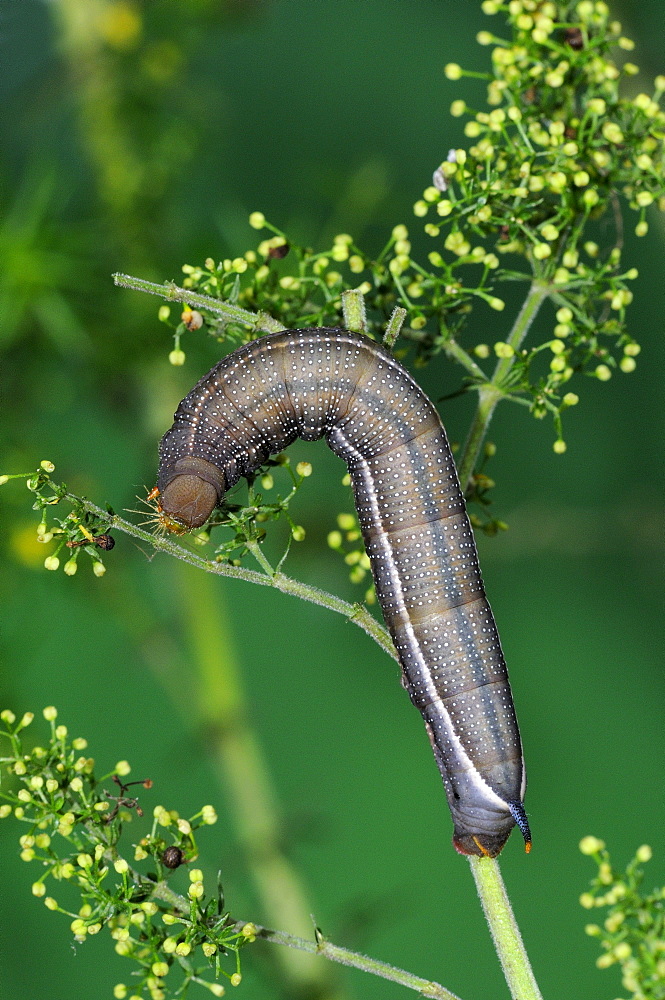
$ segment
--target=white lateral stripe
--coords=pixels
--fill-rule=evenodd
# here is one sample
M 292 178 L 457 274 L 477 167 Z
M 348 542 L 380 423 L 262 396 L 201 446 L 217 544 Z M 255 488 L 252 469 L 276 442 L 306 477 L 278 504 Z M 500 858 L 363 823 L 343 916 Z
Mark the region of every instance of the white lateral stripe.
M 399 610 L 405 614 L 408 623 L 404 626 L 417 660 L 422 669 L 426 682 L 427 693 L 439 710 L 450 740 L 459 758 L 467 765 L 472 777 L 472 782 L 487 801 L 507 812 L 511 811 L 506 803 L 487 783 L 467 754 L 455 730 L 450 716 L 433 682 L 431 671 L 423 655 L 407 613 L 404 601 L 402 582 L 396 567 L 392 550 L 386 533 L 381 525 L 380 512 L 373 481 L 367 463 L 364 458 L 348 441 L 339 429 L 335 428 L 336 433 L 341 439 L 346 449 L 361 466 L 362 475 L 371 504 L 375 525 L 377 529 L 379 543 L 386 557 L 391 581 L 399 604 Z

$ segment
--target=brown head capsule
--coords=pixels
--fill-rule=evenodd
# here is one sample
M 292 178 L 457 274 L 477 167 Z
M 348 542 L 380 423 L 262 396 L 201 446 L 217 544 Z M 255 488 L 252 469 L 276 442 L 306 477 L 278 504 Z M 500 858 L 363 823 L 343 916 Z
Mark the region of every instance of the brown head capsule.
M 225 482 L 223 473 L 215 466 L 209 462 L 199 458 L 188 456 L 175 463 L 169 476 L 160 478 L 160 513 L 189 530 L 197 528 L 206 522 L 225 491 Z M 161 485 L 163 478 L 166 482 Z

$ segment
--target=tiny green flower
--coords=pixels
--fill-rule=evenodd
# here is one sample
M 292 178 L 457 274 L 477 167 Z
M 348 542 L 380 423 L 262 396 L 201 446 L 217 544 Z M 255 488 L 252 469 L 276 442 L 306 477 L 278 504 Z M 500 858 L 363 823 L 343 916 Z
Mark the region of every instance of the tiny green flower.
M 593 855 L 605 849 L 605 842 L 600 839 L 590 835 L 582 839 L 579 844 L 579 849 L 582 854 L 587 855 Z
M 541 260 L 548 258 L 552 252 L 551 247 L 546 243 L 539 242 L 535 244 L 532 251 L 533 255 L 536 259 Z
M 264 228 L 266 220 L 264 214 L 259 211 L 255 211 L 250 214 L 249 219 L 249 223 L 251 227 L 257 230 Z
M 462 68 L 456 63 L 448 63 L 444 68 L 444 73 L 446 77 L 450 80 L 459 80 L 463 73 Z

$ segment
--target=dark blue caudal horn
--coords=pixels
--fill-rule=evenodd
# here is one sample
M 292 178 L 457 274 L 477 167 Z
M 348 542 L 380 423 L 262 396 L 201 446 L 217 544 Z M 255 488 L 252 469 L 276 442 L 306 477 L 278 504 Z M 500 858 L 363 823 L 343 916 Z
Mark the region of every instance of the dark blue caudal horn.
M 521 801 L 512 801 L 509 804 L 511 814 L 522 834 L 524 839 L 526 853 L 530 853 L 532 844 L 530 828 L 525 809 Z
M 178 407 L 174 424 L 161 441 L 158 489 L 166 526 L 200 527 L 228 489 L 298 437 L 311 441 L 322 437 L 348 465 L 357 512 L 382 611 L 402 667 L 404 686 L 424 719 L 454 821 L 453 844 L 460 853 L 496 857 L 517 822 L 529 846 L 529 829 L 522 803 L 526 785 L 521 743 L 505 664 L 494 619 L 483 588 L 473 536 L 451 451 L 436 409 L 407 372 L 385 348 L 362 336 L 338 329 L 318 328 L 282 332 L 257 339 L 226 357 L 199 381 Z

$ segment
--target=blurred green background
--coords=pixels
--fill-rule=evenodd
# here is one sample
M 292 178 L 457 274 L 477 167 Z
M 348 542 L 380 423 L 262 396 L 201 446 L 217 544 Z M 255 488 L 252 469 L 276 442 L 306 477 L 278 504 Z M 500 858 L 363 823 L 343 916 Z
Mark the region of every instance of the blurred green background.
M 112 288 L 116 269 L 159 281 L 179 277 L 182 263 L 237 255 L 258 242 L 246 219 L 257 208 L 300 241 L 319 248 L 339 230 L 376 252 L 397 221 L 416 227 L 410 208 L 451 146 L 463 144 L 463 123 L 446 112 L 452 99 L 475 93 L 473 84 L 446 82 L 441 69 L 449 60 L 482 69 L 488 54 L 473 41 L 479 28 L 494 27 L 474 3 L 457 0 L 376 0 L 305 3 L 297 0 L 154 0 L 129 4 L 98 0 L 4 0 L 0 5 L 3 120 L 0 315 L 3 471 L 28 471 L 48 457 L 71 488 L 122 510 L 155 481 L 157 443 L 180 397 L 220 355 L 214 342 L 190 336 L 184 371 L 168 366 L 169 332 L 155 319 L 159 301 Z M 235 915 L 311 936 L 310 912 L 329 938 L 441 982 L 466 999 L 507 995 L 464 861 L 450 849 L 450 816 L 421 721 L 400 686 L 397 667 L 365 635 L 329 612 L 247 584 L 200 576 L 119 536 L 104 578 L 95 580 L 85 559 L 76 577 L 46 573 L 24 485 L 2 487 L 2 698 L 17 713 L 55 703 L 72 735 L 86 735 L 103 771 L 129 757 L 136 777 L 152 776 L 155 788 L 141 798 L 148 813 L 158 802 L 189 816 L 207 801 L 216 806 L 221 822 L 200 835 L 201 865 L 210 879 L 221 868 L 229 906 Z M 492 428 L 496 514 L 510 523 L 509 533 L 479 542 L 485 579 L 507 656 L 527 755 L 534 850 L 527 858 L 515 836 L 502 857 L 503 870 L 544 995 L 600 999 L 622 994 L 617 970 L 595 970 L 596 945 L 582 933 L 589 916 L 576 902 L 593 870 L 576 846 L 585 833 L 604 837 L 620 864 L 644 841 L 655 847 L 646 885 L 663 876 L 663 519 L 662 515 L 663 227 L 655 212 L 646 239 L 626 235 L 625 265 L 640 267 L 629 323 L 643 349 L 636 372 L 603 385 L 587 379 L 565 427 L 567 455 L 553 455 L 551 429 L 519 408 L 500 408 Z M 17 830 L 4 822 L 0 908 L 0 995 L 18 1000 L 110 997 L 114 982 L 129 982 L 130 962 L 115 955 L 105 934 L 73 950 L 67 922 L 29 894 L 36 871 L 18 860 Z M 338 511 L 351 509 L 342 466 L 322 445 L 297 445 L 293 454 L 313 462 L 316 474 L 300 494 L 293 512 L 308 534 L 289 562 L 291 573 L 355 601 L 361 594 L 324 541 Z M 229 733 L 219 723 L 236 672 L 248 709 L 241 764 L 261 752 L 277 824 L 272 840 L 301 882 L 301 915 L 287 916 L 280 884 L 265 897 L 266 865 L 246 824 L 263 822 L 257 807 L 238 822 L 253 793 L 229 758 Z M 389 998 L 409 995 L 401 987 L 339 967 L 285 967 L 282 950 L 260 944 L 244 953 L 244 997 L 316 997 L 312 975 L 327 976 L 323 996 Z M 661 0 L 613 3 L 644 74 L 631 84 L 647 91 L 661 64 L 665 14 Z M 456 389 L 461 373 L 442 359 L 418 376 L 435 398 Z M 471 400 L 448 402 L 442 413 L 453 441 L 465 436 Z M 478 314 L 490 343 L 506 334 L 511 316 Z

